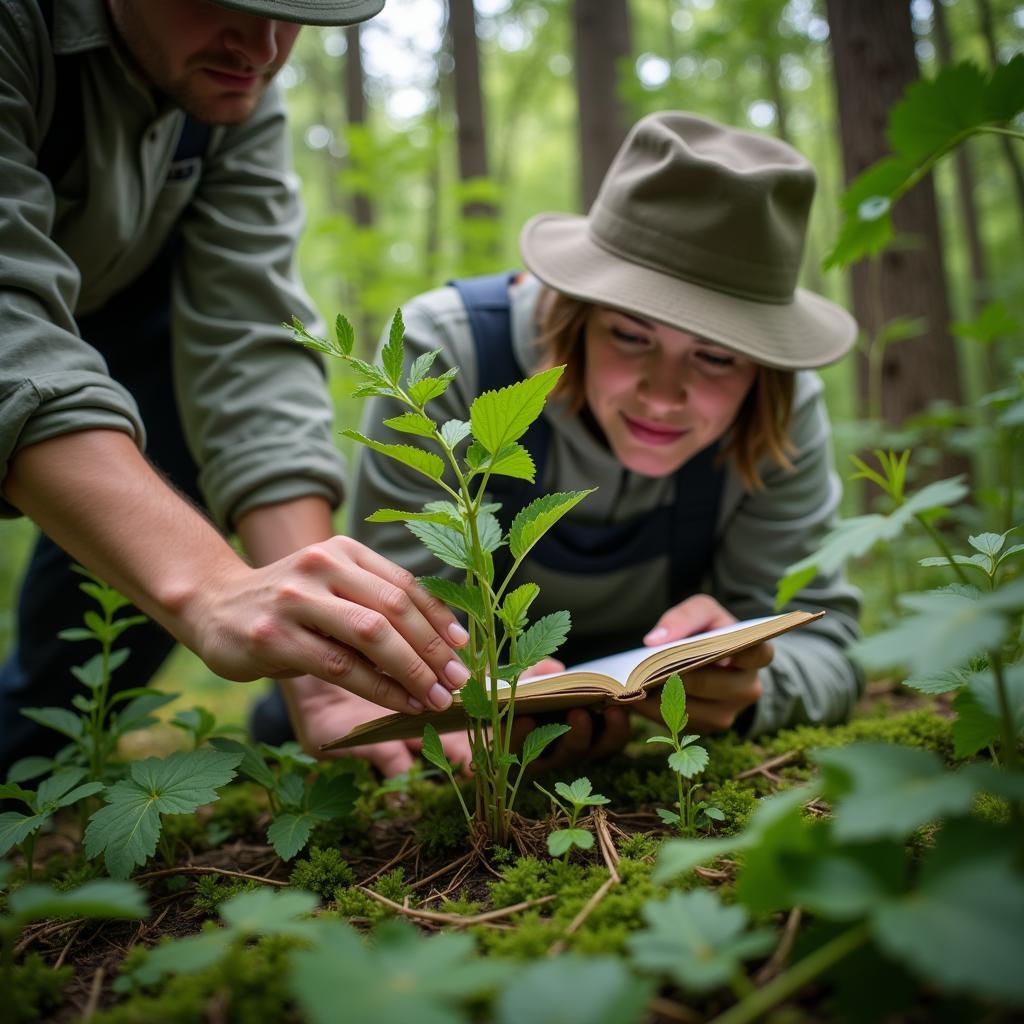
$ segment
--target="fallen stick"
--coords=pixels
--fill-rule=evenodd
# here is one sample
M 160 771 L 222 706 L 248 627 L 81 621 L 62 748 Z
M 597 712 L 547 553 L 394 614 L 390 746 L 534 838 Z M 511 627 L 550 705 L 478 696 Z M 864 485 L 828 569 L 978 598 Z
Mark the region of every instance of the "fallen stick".
M 368 896 L 388 907 L 396 912 L 412 918 L 459 927 L 464 927 L 493 921 L 517 912 L 547 903 L 557 898 L 554 894 L 491 911 L 473 915 L 447 914 L 440 912 L 418 910 L 405 907 L 359 884 L 357 888 Z

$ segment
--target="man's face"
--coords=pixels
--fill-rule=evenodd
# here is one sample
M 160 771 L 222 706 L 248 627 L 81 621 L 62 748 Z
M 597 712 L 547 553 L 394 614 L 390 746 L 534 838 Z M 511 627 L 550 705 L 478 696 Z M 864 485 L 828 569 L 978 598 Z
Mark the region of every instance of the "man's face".
M 267 19 L 223 8 L 205 0 L 107 0 L 112 19 L 133 60 L 155 90 L 165 95 L 199 121 L 211 124 L 235 125 L 250 116 L 275 74 L 287 60 L 300 28 L 298 24 Z

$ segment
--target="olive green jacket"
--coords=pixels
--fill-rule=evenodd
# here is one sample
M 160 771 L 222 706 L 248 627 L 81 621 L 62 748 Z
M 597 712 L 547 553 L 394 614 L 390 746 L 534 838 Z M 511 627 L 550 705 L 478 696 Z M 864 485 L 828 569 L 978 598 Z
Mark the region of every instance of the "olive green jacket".
M 52 42 L 35 0 L 0 0 L 0 492 L 12 457 L 23 446 L 81 429 L 106 428 L 127 432 L 143 449 L 146 437 L 133 397 L 109 376 L 103 358 L 78 335 L 73 315 L 95 311 L 132 281 L 154 258 L 176 227 L 181 238 L 172 291 L 173 382 L 181 416 L 209 509 L 225 527 L 253 506 L 318 494 L 337 504 L 342 496 L 342 466 L 331 436 L 332 410 L 318 358 L 291 342 L 281 323 L 295 314 L 314 323 L 316 317 L 295 270 L 295 248 L 304 217 L 290 165 L 285 115 L 277 89 L 270 89 L 250 119 L 235 127 L 214 129 L 205 157 L 171 164 L 185 115 L 157 99 L 137 75 L 114 33 L 103 0 L 61 0 L 56 4 Z M 36 166 L 36 154 L 49 126 L 55 100 L 54 53 L 78 55 L 80 93 L 60 102 L 82 102 L 85 146 L 54 189 Z M 16 510 L 0 502 L 0 513 L 14 515 Z
M 798 450 L 791 472 L 768 463 L 761 467 L 765 489 L 750 494 L 728 465 L 718 516 L 712 571 L 703 588 L 741 620 L 772 614 L 775 586 L 786 567 L 813 551 L 834 519 L 841 487 L 831 465 L 830 430 L 817 375 L 799 372 L 790 437 Z M 840 573 L 819 577 L 802 589 L 789 607 L 829 612 L 823 619 L 775 640 L 775 661 L 762 675 L 766 687 L 748 727 L 753 734 L 800 722 L 832 723 L 847 718 L 860 692 L 861 679 L 843 649 L 857 635 L 858 595 Z M 669 605 L 668 557 L 606 574 L 575 576 L 544 567 L 528 557 L 515 581 L 534 581 L 542 588 L 530 616 L 565 608 L 571 612 L 574 636 L 593 637 L 601 647 L 609 634 L 621 639 L 622 649 L 637 647 Z M 553 401 L 544 410 L 552 431 L 542 482 L 545 493 L 598 487 L 569 514 L 580 523 L 618 522 L 673 501 L 673 478 L 651 478 L 629 472 L 584 424 Z M 424 478 L 389 458 L 361 450 L 350 508 L 352 535 L 417 574 L 455 573 L 439 564 L 401 524 L 366 524 L 363 519 L 379 507 L 418 510 L 423 503 L 441 496 Z M 455 290 L 447 287 L 419 296 L 403 307 L 408 360 L 433 349 L 442 350 L 430 373 L 457 366 L 460 371 L 446 393 L 427 408 L 439 423 L 451 417 L 468 420 L 469 405 L 477 393 L 476 353 L 466 313 Z M 536 280 L 529 278 L 512 288 L 512 342 L 524 377 L 535 369 L 535 309 L 540 288 Z M 363 432 L 382 440 L 415 443 L 420 439 L 381 427 L 381 421 L 399 411 L 393 403 L 377 398 L 367 403 Z

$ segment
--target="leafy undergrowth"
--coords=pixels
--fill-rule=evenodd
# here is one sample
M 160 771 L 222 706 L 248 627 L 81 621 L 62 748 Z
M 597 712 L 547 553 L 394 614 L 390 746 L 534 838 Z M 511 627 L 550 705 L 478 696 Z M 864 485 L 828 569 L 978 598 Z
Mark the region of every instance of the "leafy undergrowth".
M 268 805 L 253 782 L 234 783 L 198 814 L 168 817 L 163 841 L 172 844 L 178 863 L 136 875 L 148 891 L 150 918 L 140 921 L 44 920 L 23 929 L 14 976 L 15 1019 L 76 1020 L 86 1013 L 102 1024 L 213 1019 L 242 1022 L 331 1020 L 331 999 L 317 990 L 326 969 L 338 973 L 338 986 L 361 981 L 345 958 L 366 957 L 365 971 L 385 976 L 401 960 L 407 972 L 384 1002 L 359 990 L 351 998 L 377 1021 L 522 1020 L 520 1007 L 552 999 L 549 1020 L 651 1021 L 712 1018 L 740 995 L 728 987 L 745 958 L 766 966 L 785 916 L 769 906 L 751 916 L 733 900 L 742 851 L 689 873 L 664 878 L 655 868 L 665 837 L 675 834 L 654 811 L 672 804 L 676 784 L 663 756 L 638 737 L 622 755 L 587 767 L 594 792 L 608 797 L 608 807 L 579 823 L 593 830 L 598 824 L 613 848 L 572 849 L 563 857 L 551 858 L 544 840 L 556 824 L 540 787 L 524 795 L 515 847 L 472 853 L 456 795 L 422 768 L 380 787 L 361 774 L 357 804 L 345 820 L 315 823 L 305 853 L 284 864 L 266 842 Z M 710 757 L 700 792 L 725 813 L 722 824 L 709 822 L 721 843 L 739 842 L 761 798 L 785 790 L 815 774 L 812 752 L 870 740 L 933 751 L 947 764 L 955 764 L 947 702 L 876 686 L 851 723 L 831 728 L 797 727 L 757 742 L 732 736 L 704 739 Z M 885 976 L 892 1008 L 912 1019 L 937 1019 L 938 1002 L 893 961 L 863 949 L 823 976 L 828 983 L 801 995 L 795 1019 L 871 1020 L 879 1008 L 856 982 L 869 970 Z M 59 889 L 73 888 L 98 872 L 57 835 L 42 835 L 35 852 L 44 881 Z M 557 953 L 561 972 L 575 972 L 590 995 L 609 986 L 599 1016 L 577 1016 L 587 999 L 564 1008 L 550 960 Z M 696 976 L 679 976 L 688 945 L 676 922 L 689 918 L 725 938 L 692 937 Z M 1006 822 L 1007 802 L 981 793 L 974 812 L 979 821 Z M 817 922 L 795 934 L 795 951 L 834 923 Z M 669 979 L 659 998 L 652 977 L 624 970 L 630 961 Z M 376 937 L 357 955 L 344 922 Z M 924 827 L 908 837 L 911 851 L 929 849 L 934 832 Z M 444 943 L 413 944 L 408 930 L 445 934 Z M 813 825 L 826 812 L 814 801 L 800 813 Z M 435 973 L 447 970 L 462 980 L 445 988 Z M 295 994 L 301 977 L 311 978 L 309 994 Z M 967 1020 L 979 1006 L 955 1003 Z M 75 827 L 58 818 L 58 833 Z M 559 780 L 539 777 L 545 790 Z M 520 904 L 519 911 L 486 916 Z M 398 998 L 407 983 L 410 1001 Z

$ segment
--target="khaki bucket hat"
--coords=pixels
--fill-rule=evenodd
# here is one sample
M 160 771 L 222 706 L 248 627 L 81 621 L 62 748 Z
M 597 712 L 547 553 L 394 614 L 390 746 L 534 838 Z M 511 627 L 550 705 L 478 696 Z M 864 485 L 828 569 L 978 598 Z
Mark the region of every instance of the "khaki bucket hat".
M 547 286 L 578 299 L 641 316 L 714 341 L 768 366 L 790 369 L 824 366 L 841 358 L 856 341 L 856 323 L 846 310 L 796 285 L 816 179 L 812 167 L 797 151 L 779 140 L 727 127 L 681 111 L 648 115 L 634 126 L 617 154 L 587 216 L 547 213 L 534 216 L 524 227 L 519 241 L 525 266 Z
M 385 0 L 213 0 L 218 6 L 270 19 L 325 26 L 350 25 L 369 20 L 382 10 Z

